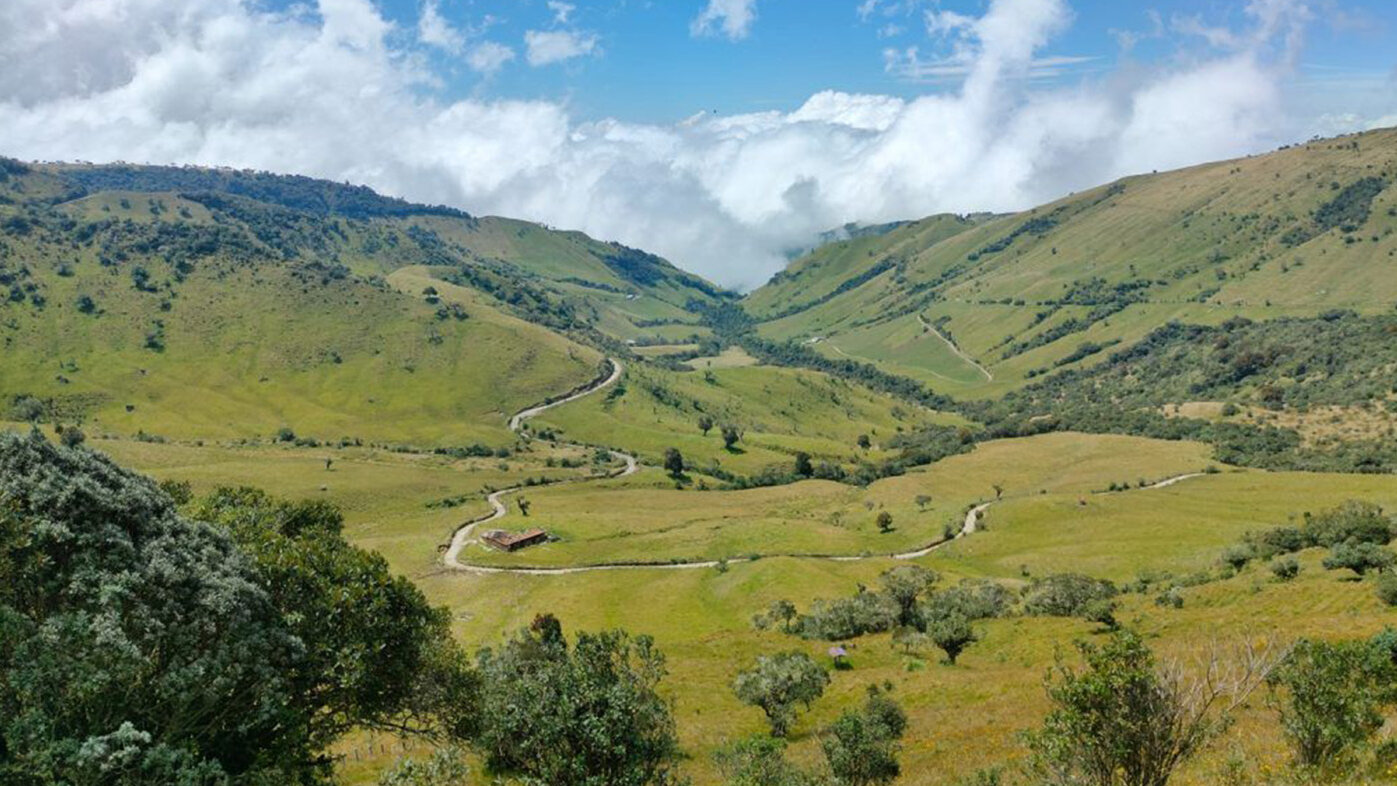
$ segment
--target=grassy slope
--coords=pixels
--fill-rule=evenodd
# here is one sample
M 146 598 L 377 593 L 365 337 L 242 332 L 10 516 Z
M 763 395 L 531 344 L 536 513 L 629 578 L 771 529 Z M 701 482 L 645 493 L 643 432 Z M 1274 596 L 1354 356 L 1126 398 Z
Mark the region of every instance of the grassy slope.
M 962 395 L 990 395 L 1021 383 L 1026 373 L 1068 355 L 1084 341 L 1132 341 L 1170 319 L 1216 322 L 1238 314 L 1254 318 L 1315 314 L 1338 306 L 1368 312 L 1387 310 L 1397 298 L 1397 278 L 1390 274 L 1397 261 L 1397 187 L 1397 129 L 1302 145 L 1261 157 L 1210 164 L 1170 173 L 1133 177 L 1020 214 L 988 221 L 947 237 L 918 238 L 924 222 L 882 236 L 829 246 L 792 266 L 790 274 L 748 296 L 747 304 L 755 315 L 768 318 L 844 281 L 856 257 L 866 268 L 879 259 L 907 260 L 901 283 L 891 271 L 822 305 L 761 325 L 762 334 L 776 339 L 821 336 L 844 352 L 924 379 L 938 389 Z M 1005 360 L 1006 344 L 1035 338 L 1072 312 L 1064 311 L 1035 326 L 1032 316 L 1092 276 L 1103 279 L 1107 286 L 1149 280 L 1143 301 L 1092 326 Z M 1367 177 L 1383 177 L 1389 186 L 1372 201 L 1369 218 L 1350 233 L 1336 227 L 1297 245 L 1282 240 L 1355 181 Z M 932 321 L 948 316 L 947 328 L 962 348 L 994 371 L 996 381 L 975 380 L 954 356 L 925 347 L 934 337 L 916 340 L 913 328 L 917 312 Z M 1045 231 L 1021 233 L 1000 251 L 987 250 L 1033 220 L 1048 218 L 1057 223 Z
M 906 403 L 820 373 L 772 367 L 717 364 L 700 372 L 673 372 L 658 367 L 633 364 L 627 368 L 623 396 L 592 396 L 549 412 L 539 419 L 537 428 L 555 427 L 571 439 L 589 443 L 625 447 L 649 462 L 659 464 L 667 447 L 677 447 L 690 465 L 701 471 L 716 462 L 723 470 L 749 475 L 770 464 L 790 464 L 796 451 L 806 451 L 817 459 L 852 464 L 889 455 L 880 450 L 860 451 L 855 444 L 858 436 L 867 432 L 875 442 L 927 422 L 958 422 L 951 416 L 923 412 Z M 718 424 L 733 423 L 746 431 L 736 451 L 726 452 L 717 426 L 704 437 L 696 423 L 706 413 Z

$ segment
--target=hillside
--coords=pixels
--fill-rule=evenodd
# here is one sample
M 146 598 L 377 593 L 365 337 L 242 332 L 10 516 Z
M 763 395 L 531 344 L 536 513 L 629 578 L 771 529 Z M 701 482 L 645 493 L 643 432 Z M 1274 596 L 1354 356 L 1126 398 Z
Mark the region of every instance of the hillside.
M 1397 129 L 1295 145 L 1267 155 L 1127 178 L 1020 214 L 972 220 L 940 215 L 889 232 L 823 246 L 750 295 L 744 303 L 762 337 L 809 343 L 825 355 L 871 361 L 887 371 L 918 378 L 940 392 L 966 397 L 988 397 L 1018 387 L 1033 376 L 1062 367 L 1091 365 L 1103 347 L 1132 344 L 1171 320 L 1214 325 L 1236 316 L 1258 319 L 1311 316 L 1342 307 L 1366 314 L 1389 310 L 1397 299 L 1397 188 Z
M 37 399 L 55 416 L 86 420 L 96 428 L 163 437 L 226 439 L 269 436 L 286 428 L 302 438 L 449 445 L 510 441 L 501 416 L 594 377 L 603 346 L 625 340 L 703 333 L 689 307 L 725 296 L 718 289 L 650 254 L 517 220 L 472 217 L 453 209 L 413 205 L 357 188 L 303 178 L 207 169 L 23 164 L 4 160 L 0 170 L 0 284 L 6 293 L 0 313 L 6 362 L 0 372 L 0 400 Z

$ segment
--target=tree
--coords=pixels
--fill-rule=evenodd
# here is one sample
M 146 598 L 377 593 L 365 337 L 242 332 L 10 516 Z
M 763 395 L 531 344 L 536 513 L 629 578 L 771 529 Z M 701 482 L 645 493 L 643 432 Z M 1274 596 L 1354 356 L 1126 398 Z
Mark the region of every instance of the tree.
M 831 770 L 839 783 L 849 786 L 868 786 L 890 783 L 900 775 L 898 740 L 902 737 L 907 725 L 906 716 L 898 705 L 875 687 L 871 687 L 864 707 L 859 711 L 845 711 L 822 735 L 821 746 Z
M 995 492 L 996 500 L 1002 499 L 1004 488 L 1002 484 L 996 483 L 991 485 Z
M 489 771 L 543 786 L 643 786 L 668 782 L 678 751 L 670 706 L 656 691 L 666 673 L 664 657 L 648 636 L 631 636 L 622 630 L 580 634 L 570 648 L 559 623 L 550 615 L 542 615 L 527 629 L 517 634 L 497 651 L 483 650 L 478 658 L 483 682 L 480 743 Z
M 741 433 L 736 426 L 730 425 L 722 425 L 721 432 L 724 443 L 725 449 L 731 451 L 737 443 L 742 437 Z
M 810 454 L 803 452 L 797 452 L 795 456 L 794 469 L 795 474 L 802 477 L 811 477 L 814 473 L 814 468 L 812 463 Z
M 884 534 L 891 532 L 893 528 L 893 518 L 890 512 L 884 510 L 879 513 L 876 518 L 876 524 L 880 532 Z
M 664 456 L 663 465 L 664 469 L 674 478 L 680 478 L 684 472 L 684 461 L 682 455 L 676 448 L 671 447 L 666 449 Z
M 783 632 L 792 633 L 792 624 L 798 613 L 796 607 L 788 600 L 782 599 L 773 602 L 766 614 L 769 621 L 781 623 Z
M 43 402 L 31 396 L 19 396 L 13 402 L 11 409 L 11 416 L 18 421 L 36 423 L 44 417 L 46 408 Z
M 916 496 L 915 501 L 920 511 L 925 511 L 926 506 L 932 502 L 932 496 L 923 494 Z
M 1367 641 L 1328 642 L 1300 640 L 1267 680 L 1272 690 L 1271 703 L 1279 714 L 1282 727 L 1299 763 L 1310 766 L 1320 766 L 1334 763 L 1371 738 L 1383 724 L 1382 708 L 1385 702 L 1382 687 L 1393 679 L 1391 657 Z
M 519 497 L 516 502 L 522 517 L 527 517 L 530 515 L 531 501 L 524 497 Z
M 1388 572 L 1381 575 L 1376 582 L 1376 591 L 1379 598 L 1386 606 L 1397 606 L 1397 574 Z
M 871 440 L 868 434 L 860 434 L 857 438 L 857 444 L 859 448 L 866 450 L 871 447 Z
M 919 610 L 919 601 L 940 579 L 939 574 L 917 565 L 901 565 L 883 572 L 879 578 L 885 594 L 896 602 L 899 610 L 898 625 L 920 628 L 924 627 Z
M 713 419 L 707 415 L 701 415 L 698 419 L 697 424 L 705 438 L 709 432 L 715 425 Z
M 785 737 L 794 719 L 797 703 L 807 708 L 822 695 L 830 680 L 828 674 L 807 654 L 794 651 L 787 653 L 768 656 L 759 656 L 753 668 L 739 673 L 733 683 L 734 693 L 742 702 L 761 708 L 767 717 L 774 737 Z
M 223 527 L 252 561 L 261 587 L 305 649 L 298 665 L 283 670 L 278 678 L 292 690 L 292 704 L 305 714 L 303 720 L 312 745 L 322 749 L 353 728 L 414 732 L 463 739 L 472 732 L 475 686 L 466 656 L 453 644 L 446 609 L 433 608 L 409 578 L 394 575 L 381 555 L 351 546 L 342 538 L 343 517 L 335 507 L 321 501 L 283 502 L 253 488 L 222 488 L 195 503 L 191 516 Z
M 1033 616 L 1077 617 L 1082 615 L 1087 605 L 1093 601 L 1113 598 L 1118 590 L 1108 581 L 1096 579 L 1078 574 L 1055 574 L 1034 580 L 1030 585 L 1025 596 L 1024 611 Z
M 319 783 L 329 773 L 310 725 L 323 703 L 308 706 L 293 677 L 307 666 L 303 648 L 319 642 L 301 639 L 278 611 L 254 561 L 242 552 L 228 531 L 182 518 L 153 481 L 122 470 L 97 453 L 54 446 L 37 433 L 0 439 L 0 611 L 0 783 L 209 783 L 226 781 Z
M 763 735 L 754 735 L 720 749 L 713 757 L 726 786 L 823 786 L 823 780 L 805 771 L 788 761 L 784 754 L 786 745 L 783 740 Z
M 1345 542 L 1334 546 L 1329 555 L 1323 559 L 1322 564 L 1326 570 L 1349 569 L 1361 577 L 1371 570 L 1381 573 L 1392 567 L 1397 561 L 1397 555 L 1382 547 L 1370 542 Z
M 1083 619 L 1100 624 L 1110 631 L 1118 628 L 1119 624 L 1115 616 L 1118 606 L 1116 601 L 1108 599 L 1098 599 L 1089 602 L 1083 607 L 1082 614 Z
M 930 622 L 928 632 L 933 642 L 944 651 L 949 665 L 954 665 L 961 653 L 978 639 L 969 621 L 962 615 L 954 613 Z
M 1178 665 L 1160 665 L 1139 634 L 1124 629 L 1114 632 L 1102 647 L 1079 641 L 1078 646 L 1086 667 L 1078 671 L 1059 661 L 1048 679 L 1047 690 L 1052 707 L 1041 728 L 1027 737 L 1031 753 L 1030 766 L 1039 782 L 1091 784 L 1095 786 L 1165 786 L 1178 766 L 1191 757 L 1224 726 L 1231 711 L 1245 700 L 1271 666 L 1267 650 L 1241 649 L 1237 657 L 1227 661 L 1215 648 L 1198 676 L 1188 677 Z

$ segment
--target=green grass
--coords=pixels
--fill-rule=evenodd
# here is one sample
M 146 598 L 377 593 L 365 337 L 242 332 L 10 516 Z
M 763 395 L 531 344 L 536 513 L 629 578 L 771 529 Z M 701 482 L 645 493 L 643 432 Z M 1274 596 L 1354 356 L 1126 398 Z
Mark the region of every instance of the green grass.
M 1086 341 L 1131 343 L 1169 320 L 1216 322 L 1232 317 L 1312 316 L 1337 307 L 1368 313 L 1387 310 L 1397 298 L 1397 280 L 1389 272 L 1397 257 L 1397 187 L 1397 131 L 1389 129 L 1337 140 L 1319 141 L 1264 156 L 1130 178 L 1018 214 L 970 224 L 954 224 L 953 217 L 933 217 L 883 235 L 829 244 L 795 263 L 744 301 L 766 338 L 804 340 L 819 336 L 824 348 L 924 381 L 938 391 L 968 397 L 991 396 L 1023 384 L 1029 371 L 1051 367 Z M 1005 362 L 1003 344 L 1033 338 L 1084 307 L 1073 305 L 1035 325 L 1034 317 L 1077 283 L 1094 277 L 1113 285 L 1150 280 L 1143 303 Z M 1390 186 L 1373 201 L 1369 219 L 1349 234 L 1335 228 L 1298 245 L 1282 239 L 1355 180 L 1371 176 L 1384 177 Z M 951 318 L 948 328 L 962 347 L 996 374 L 992 382 L 966 375 L 948 354 L 927 349 L 911 329 L 917 311 Z M 897 262 L 896 268 L 813 307 L 775 319 L 795 307 L 813 303 L 854 276 L 886 260 Z M 1057 222 L 1041 233 L 1022 233 L 1000 251 L 993 248 L 1032 219 Z M 944 231 L 949 220 L 959 231 Z
M 551 410 L 535 421 L 534 428 L 555 428 L 572 440 L 624 448 L 657 465 L 668 447 L 678 448 L 689 464 L 701 472 L 716 463 L 721 469 L 741 474 L 754 473 L 769 465 L 791 465 L 795 452 L 804 451 L 819 459 L 848 464 L 889 455 L 875 445 L 901 430 L 932 422 L 961 422 L 955 417 L 926 412 L 900 401 L 816 372 L 765 366 L 719 366 L 699 372 L 673 372 L 652 366 L 632 364 L 627 367 L 623 394 L 613 398 L 614 390 Z M 746 431 L 735 451 L 725 450 L 719 427 L 703 436 L 697 424 L 702 415 L 710 416 L 718 426 L 731 422 Z M 859 434 L 871 434 L 876 449 L 860 451 L 856 443 Z

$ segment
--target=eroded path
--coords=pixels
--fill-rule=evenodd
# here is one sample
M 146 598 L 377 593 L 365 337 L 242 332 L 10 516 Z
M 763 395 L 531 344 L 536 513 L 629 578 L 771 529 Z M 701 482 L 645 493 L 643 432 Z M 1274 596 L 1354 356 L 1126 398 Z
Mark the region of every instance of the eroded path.
M 987 381 L 993 381 L 994 377 L 992 373 L 971 356 L 966 353 L 949 338 L 933 325 L 925 320 L 919 312 L 917 318 L 919 322 L 924 328 L 937 336 L 959 358 L 975 368 L 984 375 Z

